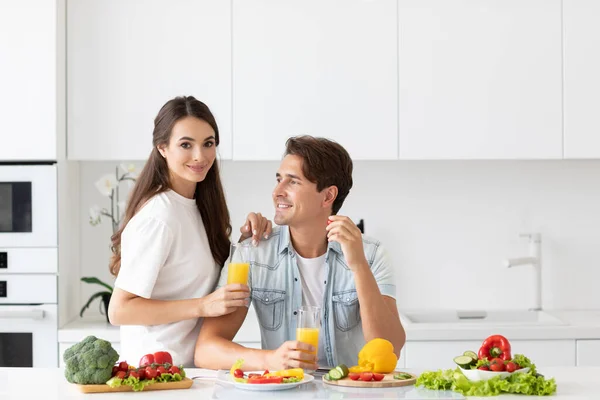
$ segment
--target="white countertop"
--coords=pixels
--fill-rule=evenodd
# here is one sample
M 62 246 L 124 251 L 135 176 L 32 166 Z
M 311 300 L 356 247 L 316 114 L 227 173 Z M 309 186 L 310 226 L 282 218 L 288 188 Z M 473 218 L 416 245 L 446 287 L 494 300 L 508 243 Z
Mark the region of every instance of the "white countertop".
M 151 391 L 139 393 L 115 393 L 86 395 L 79 392 L 75 386 L 67 382 L 63 375 L 63 369 L 9 368 L 0 368 L 0 400 L 43 399 L 47 400 L 78 399 L 97 400 L 106 399 L 115 400 L 136 398 L 153 399 L 238 399 L 242 396 L 247 399 L 279 399 L 284 396 L 290 399 L 343 399 L 358 398 L 362 399 L 393 398 L 440 398 L 441 392 L 431 392 L 412 386 L 400 388 L 368 389 L 340 388 L 323 384 L 317 380 L 283 392 L 254 392 L 242 391 L 229 386 L 216 385 L 212 380 L 195 380 L 193 386 L 186 390 Z M 598 387 L 600 367 L 564 367 L 562 368 L 546 368 L 542 371 L 546 377 L 554 377 L 557 382 L 557 399 L 599 399 L 600 395 Z M 195 369 L 188 369 L 188 376 L 215 376 L 217 371 Z M 503 395 L 502 396 L 485 398 L 490 399 L 524 398 L 523 396 Z M 406 371 L 416 373 L 421 371 L 407 369 Z M 479 399 L 473 396 L 468 399 Z M 421 397 L 426 394 L 430 397 Z
M 408 341 L 480 340 L 491 333 L 500 333 L 514 340 L 587 339 L 600 339 L 600 310 L 580 311 L 545 311 L 557 317 L 563 321 L 565 325 L 541 325 L 537 326 L 519 325 L 483 324 L 479 323 L 463 324 L 426 324 L 404 323 Z M 106 323 L 105 316 L 93 318 L 77 319 L 67 324 L 58 331 L 58 339 L 60 343 L 76 343 L 91 334 L 114 343 L 120 342 L 119 328 Z M 254 311 L 251 309 L 245 322 L 235 339 L 239 343 L 260 342 L 260 332 Z

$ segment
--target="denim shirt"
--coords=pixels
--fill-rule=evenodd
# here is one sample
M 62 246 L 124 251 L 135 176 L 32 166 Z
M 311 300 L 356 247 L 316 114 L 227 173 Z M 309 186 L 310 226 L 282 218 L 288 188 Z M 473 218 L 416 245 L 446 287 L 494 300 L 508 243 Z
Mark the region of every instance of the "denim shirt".
M 296 255 L 290 241 L 289 228 L 285 226 L 276 226 L 268 239 L 261 240 L 255 251 L 254 261 L 251 262 L 248 284 L 251 290 L 251 298 L 260 324 L 262 349 L 276 349 L 286 341 L 296 339 L 297 310 L 302 306 L 302 289 Z M 329 367 L 343 363 L 349 366 L 356 365 L 358 353 L 365 343 L 356 288 L 353 273 L 347 265 L 339 243 L 329 242 L 326 257 L 326 277 L 321 326 L 319 341 L 324 340 L 325 356 L 319 355 L 320 359 L 325 358 Z M 362 240 L 366 258 L 382 295 L 396 298 L 396 289 L 392 266 L 389 257 L 379 241 L 363 236 Z M 218 287 L 225 285 L 227 281 L 228 265 L 222 269 Z

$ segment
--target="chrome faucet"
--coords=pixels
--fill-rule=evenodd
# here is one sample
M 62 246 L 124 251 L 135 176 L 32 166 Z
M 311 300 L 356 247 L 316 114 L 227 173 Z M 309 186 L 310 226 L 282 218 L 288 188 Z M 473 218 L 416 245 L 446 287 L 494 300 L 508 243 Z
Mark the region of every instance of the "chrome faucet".
M 526 234 L 521 234 L 520 237 L 529 238 L 529 257 L 512 258 L 505 260 L 504 265 L 509 268 L 524 265 L 531 265 L 534 270 L 534 278 L 535 282 L 534 293 L 534 306 L 530 309 L 533 311 L 537 311 L 542 310 L 541 283 L 541 233 L 530 233 Z

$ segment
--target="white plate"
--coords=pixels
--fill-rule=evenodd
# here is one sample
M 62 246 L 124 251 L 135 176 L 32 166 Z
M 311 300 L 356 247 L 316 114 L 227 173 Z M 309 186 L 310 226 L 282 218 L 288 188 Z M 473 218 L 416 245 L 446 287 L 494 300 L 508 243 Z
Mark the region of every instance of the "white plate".
M 459 366 L 460 369 L 467 379 L 471 381 L 479 381 L 483 380 L 485 381 L 498 376 L 505 378 L 511 375 L 512 373 L 506 372 L 499 372 L 489 371 L 474 369 L 464 369 Z M 529 371 L 528 367 L 524 368 L 514 371 L 513 373 L 525 373 Z
M 276 383 L 266 384 L 251 384 L 236 382 L 230 374 L 229 371 L 219 371 L 217 375 L 217 382 L 218 382 L 233 386 L 239 389 L 251 391 L 275 391 L 291 389 L 313 381 L 314 377 L 308 374 L 304 374 L 303 380 L 299 382 L 275 384 Z M 261 374 L 265 371 L 245 371 L 245 374 L 256 373 Z

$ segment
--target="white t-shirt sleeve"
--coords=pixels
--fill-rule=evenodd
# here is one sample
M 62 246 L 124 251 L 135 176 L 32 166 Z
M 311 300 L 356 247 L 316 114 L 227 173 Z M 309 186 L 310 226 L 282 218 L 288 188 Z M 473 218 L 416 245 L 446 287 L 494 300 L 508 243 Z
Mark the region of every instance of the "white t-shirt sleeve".
M 166 223 L 158 219 L 150 217 L 140 221 L 136 221 L 126 228 L 123 233 L 121 247 L 121 267 L 117 278 L 114 285 L 123 290 L 141 297 L 150 298 L 158 276 L 168 256 L 173 243 L 173 233 Z

